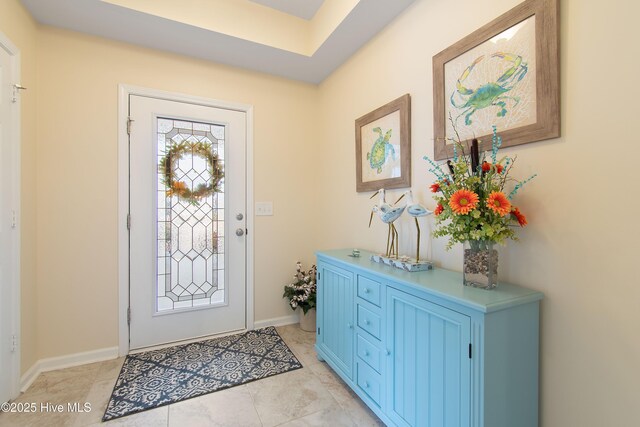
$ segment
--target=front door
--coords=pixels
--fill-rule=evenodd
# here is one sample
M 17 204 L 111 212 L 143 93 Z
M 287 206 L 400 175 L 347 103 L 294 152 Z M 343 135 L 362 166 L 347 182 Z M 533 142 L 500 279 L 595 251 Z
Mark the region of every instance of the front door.
M 130 165 L 130 349 L 136 349 L 216 334 L 246 329 L 246 246 L 245 242 L 246 182 L 246 113 L 213 107 L 141 96 L 131 95 L 129 99 L 130 133 L 129 143 Z

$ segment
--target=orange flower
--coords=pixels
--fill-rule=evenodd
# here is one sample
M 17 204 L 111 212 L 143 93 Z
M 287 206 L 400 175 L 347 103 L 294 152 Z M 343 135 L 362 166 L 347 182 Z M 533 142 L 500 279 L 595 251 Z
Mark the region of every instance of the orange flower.
M 511 211 L 511 205 L 504 193 L 500 192 L 493 192 L 490 193 L 486 203 L 487 207 L 492 210 L 497 214 L 501 216 L 508 215 Z
M 522 214 L 517 207 L 513 207 L 511 211 L 511 215 L 516 219 L 521 227 L 523 227 L 528 224 L 525 215 Z
M 479 199 L 477 194 L 468 190 L 462 189 L 455 192 L 451 197 L 449 201 L 449 205 L 455 214 L 466 214 L 476 208 Z
M 434 211 L 434 215 L 437 216 L 438 216 L 444 211 L 444 207 L 440 204 L 438 204 L 435 209 Z
M 496 173 L 500 174 L 504 170 L 504 166 L 500 164 L 492 164 L 485 161 L 485 162 L 482 163 L 482 170 L 483 172 L 487 172 L 491 171 L 492 168 L 495 168 Z
M 172 194 L 177 194 L 179 195 L 183 193 L 187 188 L 186 182 L 178 181 L 173 183 L 171 190 Z
M 437 182 L 433 184 L 430 187 L 432 193 L 438 193 L 436 192 L 440 191 L 440 184 Z
M 179 191 L 179 190 L 183 190 L 187 188 L 186 183 L 181 181 L 176 181 L 178 182 L 174 182 L 173 186 L 172 186 L 174 190 Z

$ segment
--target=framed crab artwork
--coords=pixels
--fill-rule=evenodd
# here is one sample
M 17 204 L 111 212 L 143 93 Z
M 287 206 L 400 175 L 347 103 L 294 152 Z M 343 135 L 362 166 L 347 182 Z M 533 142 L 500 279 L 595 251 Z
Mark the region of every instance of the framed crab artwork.
M 377 190 L 381 188 L 388 189 L 410 187 L 411 180 L 410 103 L 410 95 L 406 94 L 401 97 L 357 119 L 355 123 L 356 147 L 356 192 L 363 192 Z
M 467 141 L 473 138 L 479 138 L 481 151 L 491 148 L 492 126 L 496 126 L 502 135 L 504 147 L 544 140 L 560 136 L 559 67 L 559 50 L 558 35 L 559 11 L 558 0 L 527 0 L 433 57 L 434 100 L 434 156 L 437 161 L 453 157 L 453 140 Z

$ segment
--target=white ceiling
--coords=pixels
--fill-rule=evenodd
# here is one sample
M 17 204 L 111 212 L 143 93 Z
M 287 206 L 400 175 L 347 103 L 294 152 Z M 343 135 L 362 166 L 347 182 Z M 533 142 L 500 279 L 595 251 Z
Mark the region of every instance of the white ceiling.
M 250 0 L 250 1 L 264 5 L 280 11 L 286 13 L 293 15 L 306 20 L 311 20 L 324 2 L 324 0 Z
M 206 27 L 193 22 L 187 23 L 150 13 L 99 0 L 21 0 L 37 21 L 43 24 L 59 27 L 151 48 L 157 49 L 316 84 L 322 81 L 411 4 L 416 0 L 361 0 L 340 19 L 336 20 L 335 28 L 316 42 L 317 47 L 308 55 L 280 46 L 270 45 Z M 275 0 L 259 0 L 260 3 L 281 3 Z M 256 22 L 256 26 L 267 26 L 269 22 Z M 303 0 L 289 0 L 283 3 L 297 3 Z M 298 21 L 313 26 L 313 21 Z M 257 9 L 266 10 L 256 4 Z M 248 0 L 244 5 L 252 5 Z M 304 0 L 310 3 L 316 0 Z

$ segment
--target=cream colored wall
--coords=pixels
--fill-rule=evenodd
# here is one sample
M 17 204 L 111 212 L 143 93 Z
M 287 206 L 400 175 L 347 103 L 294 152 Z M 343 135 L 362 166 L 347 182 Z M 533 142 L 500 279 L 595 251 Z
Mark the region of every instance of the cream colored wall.
M 4 33 L 20 50 L 21 58 L 21 83 L 29 89 L 21 95 L 22 108 L 21 113 L 21 211 L 20 225 L 21 233 L 21 329 L 20 333 L 21 345 L 21 370 L 24 372 L 34 364 L 38 358 L 37 330 L 36 289 L 36 174 L 36 98 L 37 94 L 36 75 L 36 51 L 37 29 L 34 21 L 18 0 L 3 0 L 0 4 L 0 32 Z
M 318 88 L 253 73 L 50 28 L 38 30 L 16 0 L 0 3 L 0 29 L 23 50 L 23 82 L 30 88 L 23 101 L 23 174 L 22 331 L 23 370 L 37 359 L 117 345 L 117 162 L 117 83 L 126 83 L 255 105 L 255 200 L 274 200 L 275 216 L 256 218 L 256 320 L 290 314 L 280 295 L 282 283 L 288 280 L 294 260 L 312 261 L 312 249 L 346 246 L 382 250 L 385 231 L 378 223 L 368 230 L 369 194 L 355 194 L 354 119 L 407 92 L 412 94 L 413 188 L 417 196 L 433 208 L 426 186 L 431 182 L 422 155 L 433 153 L 431 56 L 515 5 L 517 0 L 478 2 L 419 0 Z M 632 32 L 640 6 L 624 1 L 601 3 L 562 0 L 562 138 L 507 150 L 520 158 L 517 171 L 522 177 L 537 171 L 540 175 L 517 199 L 522 210 L 528 215 L 530 226 L 520 231 L 521 243 L 510 243 L 501 252 L 501 276 L 506 280 L 543 291 L 541 330 L 541 419 L 544 426 L 633 425 L 640 416 L 636 360 L 640 360 L 640 341 L 636 340 L 640 291 L 632 266 L 638 254 L 635 244 L 640 238 L 634 219 L 640 207 L 634 174 L 640 149 L 632 132 L 638 110 L 632 102 L 640 95 L 635 77 L 639 68 Z M 424 238 L 423 247 L 440 266 L 460 270 L 461 251 L 444 252 L 444 242 Z M 413 246 L 411 223 L 402 222 L 403 253 Z M 36 56 L 41 67 L 35 79 Z
M 317 107 L 317 87 L 255 73 L 70 32 L 44 27 L 39 33 L 38 114 L 38 266 L 39 357 L 44 358 L 114 346 L 118 344 L 117 209 L 117 118 L 118 84 L 122 83 L 254 105 L 255 200 L 274 202 L 274 217 L 256 217 L 255 234 L 255 321 L 293 314 L 282 298 L 282 286 L 290 278 L 297 260 L 311 261 L 314 242 L 304 234 L 313 217 L 313 197 L 311 148 L 316 144 L 317 124 L 314 118 Z
M 640 94 L 637 83 L 638 68 L 637 21 L 640 5 L 624 0 L 604 3 L 567 0 L 561 2 L 561 57 L 562 138 L 504 150 L 519 157 L 516 173 L 523 177 L 538 171 L 539 177 L 520 193 L 516 200 L 531 224 L 520 232 L 521 243 L 509 243 L 501 252 L 500 274 L 504 280 L 544 291 L 541 322 L 541 426 L 635 426 L 640 418 L 640 385 L 637 362 L 640 358 L 638 334 L 640 290 L 634 264 L 638 262 L 640 234 L 637 222 L 639 204 L 636 173 L 640 159 L 640 147 L 634 129 L 639 109 L 633 102 Z M 319 163 L 332 165 L 320 170 L 321 185 L 319 199 L 341 208 L 325 210 L 320 222 L 319 247 L 358 247 L 383 251 L 386 231 L 377 221 L 369 231 L 367 224 L 372 202 L 367 198 L 371 193 L 355 194 L 354 119 L 405 93 L 412 94 L 412 187 L 418 198 L 435 207 L 427 188 L 432 181 L 422 157 L 433 153 L 432 100 L 432 56 L 519 3 L 515 0 L 482 1 L 419 0 L 320 86 L 324 144 Z M 462 259 L 460 248 L 445 253 L 443 240 L 432 241 L 425 236 L 422 248 L 433 246 L 432 255 L 438 265 L 460 271 Z M 414 226 L 406 218 L 401 226 L 402 252 L 414 247 Z M 401 193 L 394 190 L 391 200 Z

